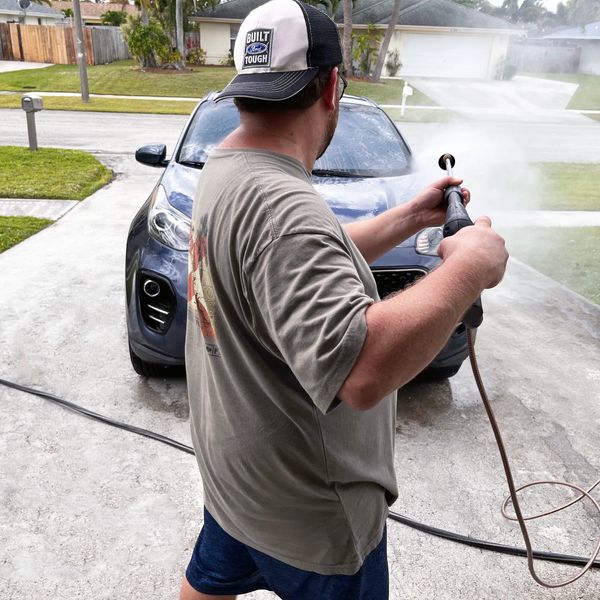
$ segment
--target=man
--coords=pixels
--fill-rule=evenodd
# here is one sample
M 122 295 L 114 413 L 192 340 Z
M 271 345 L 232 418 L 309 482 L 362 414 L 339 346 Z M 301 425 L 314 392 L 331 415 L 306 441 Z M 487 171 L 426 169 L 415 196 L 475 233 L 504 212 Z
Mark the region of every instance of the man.
M 181 600 L 229 599 L 256 589 L 269 589 L 285 600 L 381 600 L 388 597 L 385 523 L 389 506 L 398 496 L 393 463 L 395 420 L 395 391 L 424 368 L 442 348 L 462 316 L 483 290 L 499 283 L 508 260 L 503 240 L 493 232 L 486 217 L 444 241 L 440 248 L 442 265 L 407 291 L 380 302 L 368 263 L 425 226 L 441 224 L 444 220 L 443 189 L 461 181 L 445 177 L 410 201 L 373 219 L 342 227 L 310 183 L 310 172 L 334 134 L 345 82 L 339 70 L 342 57 L 336 25 L 319 10 L 292 0 L 274 0 L 253 10 L 241 25 L 234 50 L 238 74 L 219 98 L 234 97 L 240 113 L 240 125 L 212 154 L 204 167 L 194 207 L 190 249 L 189 313 L 186 352 L 192 434 L 204 487 L 205 519 L 181 588 Z

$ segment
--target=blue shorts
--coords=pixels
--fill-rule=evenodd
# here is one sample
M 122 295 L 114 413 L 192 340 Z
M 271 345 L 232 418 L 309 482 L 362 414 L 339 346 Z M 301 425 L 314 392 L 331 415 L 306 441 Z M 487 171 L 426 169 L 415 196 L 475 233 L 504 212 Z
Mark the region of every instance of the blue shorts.
M 367 557 L 359 571 L 353 575 L 322 575 L 292 567 L 236 540 L 223 530 L 205 508 L 204 513 L 204 523 L 186 571 L 186 578 L 192 587 L 202 593 L 216 595 L 232 595 L 243 594 L 262 589 L 273 591 L 284 600 L 387 600 L 389 584 L 388 575 L 386 533 L 385 529 L 381 542 Z

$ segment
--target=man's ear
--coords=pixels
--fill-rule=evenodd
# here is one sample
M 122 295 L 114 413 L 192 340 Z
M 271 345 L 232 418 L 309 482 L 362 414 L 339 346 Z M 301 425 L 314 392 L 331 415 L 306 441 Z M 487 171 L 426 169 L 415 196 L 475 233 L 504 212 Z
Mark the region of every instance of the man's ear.
M 334 67 L 331 72 L 326 84 L 322 97 L 326 104 L 328 109 L 332 110 L 335 108 L 337 99 L 338 91 L 338 87 L 337 83 L 338 79 L 338 68 Z

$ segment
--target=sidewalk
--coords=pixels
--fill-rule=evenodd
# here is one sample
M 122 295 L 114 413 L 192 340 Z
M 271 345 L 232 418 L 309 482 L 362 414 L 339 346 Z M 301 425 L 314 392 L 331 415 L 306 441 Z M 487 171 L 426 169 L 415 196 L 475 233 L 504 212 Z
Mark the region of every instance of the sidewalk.
M 0 216 L 27 216 L 57 220 L 63 216 L 80 202 L 76 200 L 36 199 L 0 199 Z
M 16 61 L 0 60 L 0 73 L 32 69 L 38 69 L 48 67 L 53 65 L 50 63 L 42 63 L 32 62 Z

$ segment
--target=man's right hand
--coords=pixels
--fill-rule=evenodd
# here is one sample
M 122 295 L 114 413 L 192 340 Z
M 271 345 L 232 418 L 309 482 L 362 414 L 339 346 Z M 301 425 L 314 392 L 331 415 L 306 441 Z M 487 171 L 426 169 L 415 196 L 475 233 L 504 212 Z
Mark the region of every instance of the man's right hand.
M 473 277 L 478 277 L 481 289 L 493 288 L 501 281 L 505 271 L 508 257 L 504 239 L 491 228 L 491 220 L 486 215 L 477 219 L 472 227 L 465 227 L 454 235 L 444 239 L 440 245 L 438 252 L 443 261 L 460 260 L 462 265 L 469 266 L 469 270 Z

